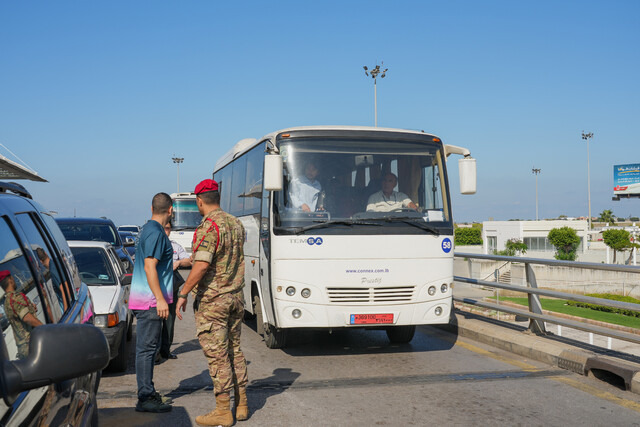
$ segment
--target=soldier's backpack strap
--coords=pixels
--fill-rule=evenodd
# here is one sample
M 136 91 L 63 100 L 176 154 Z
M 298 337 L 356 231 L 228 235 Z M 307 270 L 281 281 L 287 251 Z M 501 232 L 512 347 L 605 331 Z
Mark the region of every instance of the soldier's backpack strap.
M 211 228 L 215 228 L 217 235 L 216 246 L 214 254 L 217 251 L 219 244 L 220 237 L 219 228 L 215 221 L 209 218 L 208 218 L 204 221 L 209 221 L 212 223 L 207 230 L 206 233 L 208 233 L 213 229 Z M 199 247 L 206 236 L 206 234 L 205 233 L 196 246 L 197 232 L 198 231 L 194 232 L 192 247 L 192 252 L 195 253 Z

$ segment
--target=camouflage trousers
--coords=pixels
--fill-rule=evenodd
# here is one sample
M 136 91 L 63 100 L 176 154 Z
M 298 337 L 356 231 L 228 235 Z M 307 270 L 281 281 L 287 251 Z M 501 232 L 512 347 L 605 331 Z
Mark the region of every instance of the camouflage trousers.
M 242 290 L 237 292 L 221 294 L 206 302 L 201 301 L 195 312 L 196 332 L 199 341 L 208 362 L 210 375 L 213 381 L 215 395 L 232 391 L 234 383 L 244 387 L 248 382 L 246 360 L 240 348 L 241 327 L 244 314 L 244 299 Z

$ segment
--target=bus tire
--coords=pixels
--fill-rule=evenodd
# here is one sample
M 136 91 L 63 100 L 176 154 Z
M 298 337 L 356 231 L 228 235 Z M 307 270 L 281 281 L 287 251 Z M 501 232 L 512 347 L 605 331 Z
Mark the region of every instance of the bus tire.
M 268 324 L 265 326 L 260 297 L 256 292 L 253 297 L 254 312 L 256 316 L 256 332 L 262 336 L 268 348 L 275 349 L 283 348 L 286 344 L 287 335 L 286 330 L 276 328 Z
M 387 335 L 391 343 L 400 344 L 409 343 L 413 338 L 415 333 L 416 327 L 415 325 L 409 325 L 405 326 L 400 326 L 390 327 L 386 329 Z
M 283 329 L 278 329 L 268 324 L 264 334 L 264 341 L 268 348 L 273 349 L 278 349 L 286 347 L 287 335 L 287 330 Z
M 259 295 L 256 292 L 253 296 L 253 310 L 255 314 L 256 322 L 256 331 L 259 335 L 264 336 L 264 318 L 263 318 L 261 302 Z

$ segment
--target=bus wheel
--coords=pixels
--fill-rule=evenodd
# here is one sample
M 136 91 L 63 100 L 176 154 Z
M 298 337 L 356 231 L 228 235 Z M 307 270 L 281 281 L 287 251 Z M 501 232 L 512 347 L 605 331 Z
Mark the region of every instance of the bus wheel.
M 416 325 L 410 325 L 408 326 L 400 326 L 390 327 L 386 329 L 387 336 L 392 343 L 400 344 L 409 343 L 413 338 L 415 333 Z
M 264 341 L 268 348 L 273 349 L 278 349 L 282 348 L 286 346 L 287 336 L 287 330 L 283 329 L 277 329 L 271 325 L 267 325 L 264 335 Z
M 286 344 L 286 339 L 287 337 L 286 330 L 281 329 L 277 329 L 271 325 L 267 324 L 265 327 L 264 319 L 262 311 L 260 296 L 256 293 L 253 297 L 253 306 L 256 319 L 256 332 L 263 336 L 265 343 L 268 348 L 274 349 L 283 348 Z
M 264 320 L 262 312 L 261 301 L 259 295 L 256 293 L 253 297 L 253 312 L 255 313 L 256 323 L 256 331 L 259 335 L 264 336 Z

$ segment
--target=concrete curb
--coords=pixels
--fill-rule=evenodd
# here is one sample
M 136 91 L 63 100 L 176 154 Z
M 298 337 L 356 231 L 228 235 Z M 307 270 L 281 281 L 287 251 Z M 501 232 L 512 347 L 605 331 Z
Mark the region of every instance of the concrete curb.
M 537 336 L 529 332 L 511 328 L 508 324 L 497 321 L 459 310 L 454 311 L 449 329 L 457 330 L 457 334 L 491 346 L 538 361 L 583 375 L 598 378 L 602 377 L 597 373 L 604 372 L 622 379 L 627 390 L 640 394 L 640 364 L 621 360 L 574 347 L 568 344 L 551 341 L 541 336 Z

